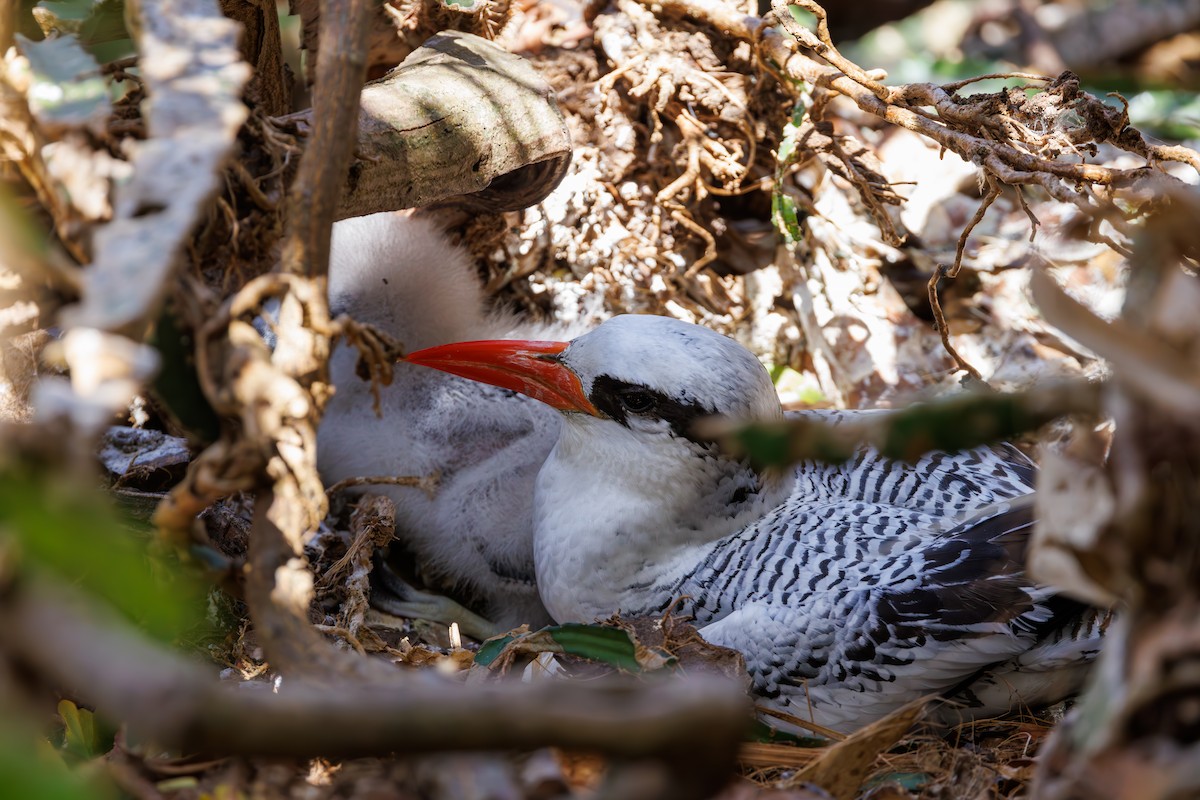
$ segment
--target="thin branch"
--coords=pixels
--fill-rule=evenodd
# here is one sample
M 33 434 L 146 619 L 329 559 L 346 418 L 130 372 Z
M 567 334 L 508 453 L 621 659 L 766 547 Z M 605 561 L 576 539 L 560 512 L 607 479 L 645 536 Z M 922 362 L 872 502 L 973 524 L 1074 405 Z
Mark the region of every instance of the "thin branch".
M 934 323 L 940 337 L 944 349 L 955 362 L 957 368 L 965 371 L 974 379 L 983 382 L 982 374 L 962 356 L 953 345 L 950 336 L 949 324 L 945 317 L 938 295 L 938 289 L 940 282 L 943 277 L 951 276 L 951 272 L 941 264 L 937 264 L 927 284 L 927 291 L 930 308 L 934 316 Z M 963 240 L 967 232 L 964 231 Z
M 795 40 L 770 27 L 763 19 L 741 13 L 731 4 L 718 0 L 637 0 L 660 13 L 682 17 L 713 27 L 757 47 L 765 61 L 787 79 L 824 87 L 846 96 L 865 112 L 929 138 L 974 164 L 991 155 L 1013 169 L 1025 172 L 1041 172 L 1071 181 L 1106 186 L 1134 187 L 1148 177 L 1143 169 L 1120 169 L 1048 159 L 1021 151 L 1012 145 L 953 128 L 948 123 L 956 119 L 977 120 L 978 112 L 954 98 L 952 91 L 958 84 L 943 87 L 932 84 L 911 84 L 888 88 L 876 81 L 872 75 L 837 55 L 832 43 L 817 38 L 814 47 L 828 61 L 840 60 L 845 69 L 821 63 L 800 52 Z M 1186 148 L 1152 147 L 1147 150 L 1149 157 L 1187 163 L 1199 169 L 1197 153 Z M 799 25 L 806 48 L 815 36 Z M 938 116 L 925 114 L 921 106 L 933 106 Z M 800 0 L 799 5 L 808 8 L 808 0 Z
M 288 230 L 283 243 L 281 262 L 283 271 L 298 275 L 324 275 L 328 267 L 331 227 L 353 153 L 361 90 L 366 75 L 368 34 L 376 3 L 371 0 L 325 0 L 321 5 L 321 44 L 316 73 L 316 85 L 307 152 L 302 159 L 288 199 Z
M 435 473 L 427 476 L 358 476 L 345 478 L 328 487 L 327 494 L 332 495 L 349 488 L 373 485 L 389 485 L 406 486 L 418 488 L 431 495 L 436 491 L 440 478 L 440 474 Z

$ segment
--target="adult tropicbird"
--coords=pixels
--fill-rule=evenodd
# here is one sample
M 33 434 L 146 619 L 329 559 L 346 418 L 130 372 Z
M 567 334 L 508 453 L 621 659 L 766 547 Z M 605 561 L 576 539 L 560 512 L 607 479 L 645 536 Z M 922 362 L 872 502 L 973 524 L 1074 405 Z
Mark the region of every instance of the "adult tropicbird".
M 559 416 L 543 405 L 513 392 L 399 364 L 392 384 L 382 390 L 382 417 L 372 415 L 370 385 L 356 376 L 357 351 L 341 344 L 330 357 L 331 378 L 337 390 L 327 407 L 318 435 L 318 466 L 326 484 L 357 476 L 440 476 L 433 494 L 412 487 L 376 485 L 365 490 L 390 495 L 397 506 L 397 536 L 414 554 L 425 579 L 435 587 L 455 591 L 492 623 L 461 615 L 461 609 L 392 580 L 385 581 L 390 597 L 376 590 L 371 603 L 398 614 L 461 622 L 468 633 L 481 638 L 523 623 L 538 625 L 550 621 L 534 585 L 532 542 L 532 495 L 536 475 L 559 433 Z M 339 221 L 333 228 L 328 288 L 331 310 L 377 326 L 413 349 L 470 338 L 571 336 L 569 328 L 534 324 L 486 304 L 478 275 L 464 251 L 451 245 L 434 221 L 393 212 Z
M 1015 705 L 1053 702 L 1078 688 L 1082 667 L 1095 655 L 1100 625 L 1078 605 L 1027 579 L 1022 564 L 1031 526 L 1032 465 L 1013 448 L 983 448 L 957 455 L 933 452 L 912 465 L 891 461 L 864 446 L 853 461 L 837 466 L 803 462 L 787 475 L 761 473 L 695 434 L 693 422 L 708 415 L 771 420 L 783 415 L 769 376 L 757 359 L 734 341 L 709 330 L 665 317 L 619 316 L 570 342 L 484 340 L 436 347 L 409 355 L 408 361 L 527 394 L 564 413 L 559 438 L 538 476 L 534 501 L 534 558 L 541 599 L 556 621 L 587 621 L 619 612 L 629 615 L 660 614 L 680 600 L 706 640 L 742 651 L 757 692 L 768 705 L 842 731 L 861 726 L 924 694 L 953 693 L 977 716 L 1001 714 Z M 835 423 L 853 412 L 820 415 Z

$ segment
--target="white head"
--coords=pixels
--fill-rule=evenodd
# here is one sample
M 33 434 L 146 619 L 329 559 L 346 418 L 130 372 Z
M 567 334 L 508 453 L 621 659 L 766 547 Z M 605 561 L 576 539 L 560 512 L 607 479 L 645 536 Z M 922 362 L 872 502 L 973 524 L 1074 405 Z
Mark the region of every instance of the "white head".
M 458 343 L 431 348 L 408 355 L 405 360 L 524 393 L 565 412 L 578 412 L 648 434 L 657 433 L 692 436 L 691 423 L 702 416 L 721 415 L 734 418 L 775 419 L 782 415 L 777 397 L 766 370 L 752 354 L 735 341 L 702 327 L 667 317 L 622 314 L 568 343 L 518 340 L 500 340 Z
M 637 606 L 639 588 L 673 570 L 672 564 L 694 563 L 693 551 L 745 526 L 781 501 L 786 489 L 781 482 L 756 472 L 745 462 L 721 455 L 715 444 L 697 433 L 694 422 L 712 415 L 773 421 L 783 415 L 767 370 L 741 344 L 707 329 L 666 317 L 618 316 L 570 342 L 490 341 L 448 345 L 414 353 L 407 360 L 522 392 L 565 412 L 560 439 L 540 473 L 535 501 L 535 558 L 543 600 L 556 619 L 581 619 Z
M 778 399 L 766 370 L 751 353 L 733 340 L 702 327 L 662 316 L 624 315 L 613 318 L 572 342 L 558 356 L 558 361 L 576 375 L 590 403 L 607 418 L 645 435 L 663 434 L 692 438 L 694 422 L 700 418 L 717 414 L 737 418 L 774 419 L 781 415 Z

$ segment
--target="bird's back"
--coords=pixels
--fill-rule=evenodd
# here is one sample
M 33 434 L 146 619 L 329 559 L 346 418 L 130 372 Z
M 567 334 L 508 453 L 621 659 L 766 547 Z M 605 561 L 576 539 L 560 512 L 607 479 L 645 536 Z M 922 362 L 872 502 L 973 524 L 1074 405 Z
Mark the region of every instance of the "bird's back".
M 935 452 L 912 464 L 894 462 L 865 447 L 854 459 L 841 465 L 799 464 L 789 499 L 758 522 L 713 544 L 698 565 L 683 578 L 654 589 L 658 606 L 638 610 L 661 613 L 664 603 L 681 596 L 706 640 L 743 651 L 758 694 L 770 705 L 830 727 L 849 729 L 868 723 L 918 696 L 976 688 L 961 695 L 974 714 L 991 716 L 1011 708 L 1015 698 L 1031 704 L 1056 699 L 1069 691 L 1047 686 L 1043 674 L 1027 682 L 1019 699 L 995 678 L 1000 673 L 1012 674 L 1018 660 L 1027 678 L 1040 671 L 1038 649 L 1053 644 L 1066 653 L 1065 631 L 1085 610 L 1030 582 L 1024 573 L 1025 551 L 1032 526 L 1032 465 L 1017 450 L 984 448 L 956 455 Z M 1095 648 L 1096 631 L 1077 632 L 1076 653 Z M 836 422 L 854 417 L 854 412 L 824 412 Z M 1057 666 L 1076 668 L 1081 661 L 1076 657 Z

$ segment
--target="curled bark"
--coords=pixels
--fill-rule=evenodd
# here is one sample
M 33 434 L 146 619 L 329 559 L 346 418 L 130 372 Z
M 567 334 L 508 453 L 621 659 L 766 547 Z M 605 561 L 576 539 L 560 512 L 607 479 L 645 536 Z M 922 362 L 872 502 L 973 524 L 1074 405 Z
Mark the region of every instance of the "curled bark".
M 571 139 L 550 87 L 526 61 L 471 33 L 444 32 L 433 37 L 387 76 L 366 86 L 362 93 L 354 163 L 335 213 L 338 219 L 450 200 L 469 208 L 495 212 L 525 208 L 542 200 L 561 180 L 571 159 Z M 308 132 L 322 117 L 315 108 L 280 120 Z

